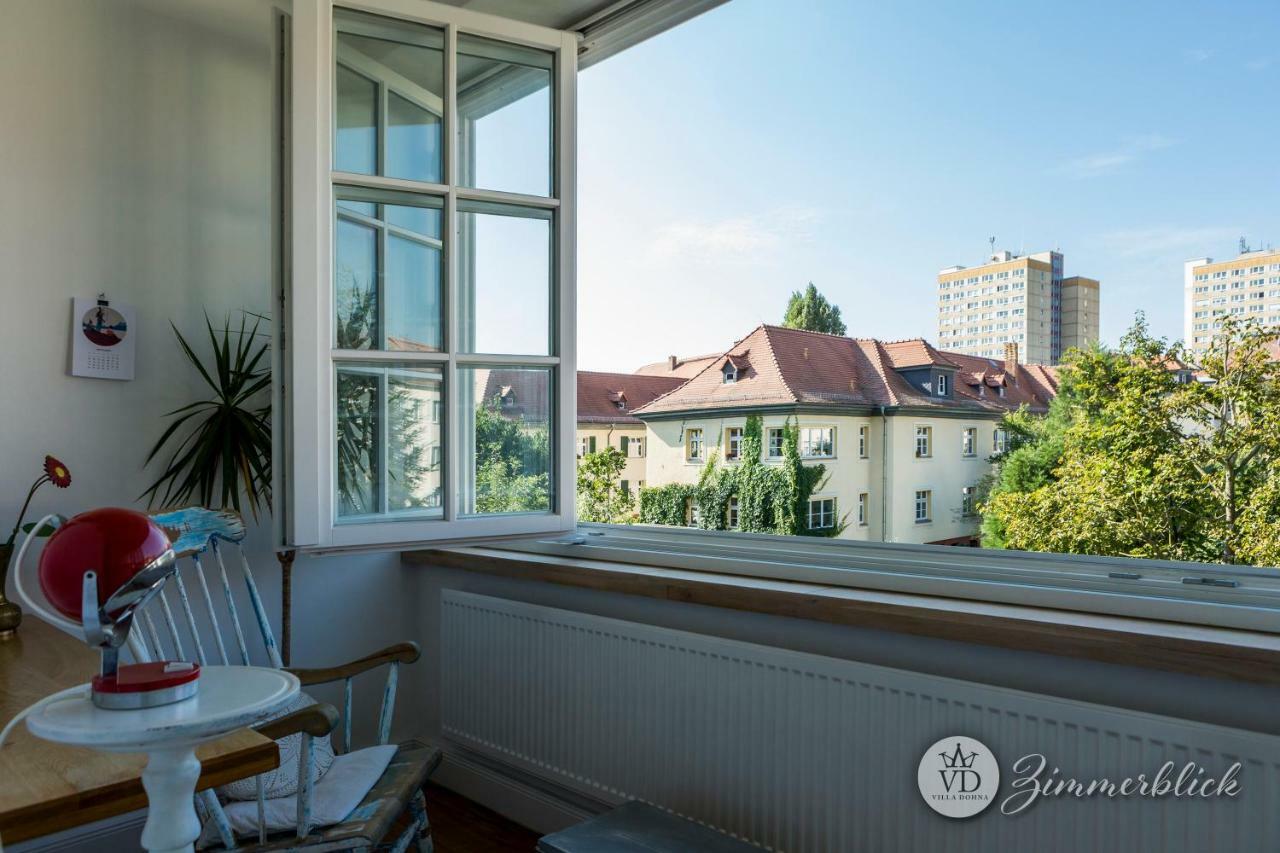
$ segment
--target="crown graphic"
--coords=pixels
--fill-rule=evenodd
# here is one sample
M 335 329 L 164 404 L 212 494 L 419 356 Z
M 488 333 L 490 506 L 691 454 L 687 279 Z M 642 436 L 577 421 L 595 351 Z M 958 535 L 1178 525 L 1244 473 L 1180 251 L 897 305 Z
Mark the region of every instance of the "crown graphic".
M 967 755 L 962 751 L 960 743 L 957 742 L 954 753 L 938 753 L 942 758 L 946 768 L 970 768 L 978 753 L 975 751 Z

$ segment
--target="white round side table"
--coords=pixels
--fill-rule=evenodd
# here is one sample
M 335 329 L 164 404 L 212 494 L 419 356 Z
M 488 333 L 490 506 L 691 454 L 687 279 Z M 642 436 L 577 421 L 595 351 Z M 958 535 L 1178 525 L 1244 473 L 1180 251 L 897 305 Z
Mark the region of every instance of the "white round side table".
M 141 778 L 148 797 L 148 813 L 141 840 L 147 851 L 192 851 L 201 827 L 194 805 L 194 793 L 201 766 L 193 748 L 266 718 L 298 695 L 300 681 L 290 673 L 270 668 L 238 666 L 208 666 L 201 669 L 196 697 L 158 707 L 133 710 L 109 710 L 95 707 L 87 695 L 54 702 L 27 717 L 26 724 L 34 735 L 52 741 L 112 752 L 143 752 L 150 758 Z

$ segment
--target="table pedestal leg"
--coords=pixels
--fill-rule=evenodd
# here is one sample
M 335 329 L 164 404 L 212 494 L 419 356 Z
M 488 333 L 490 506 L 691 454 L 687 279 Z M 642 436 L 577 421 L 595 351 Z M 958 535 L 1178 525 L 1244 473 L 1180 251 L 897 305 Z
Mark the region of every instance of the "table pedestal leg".
M 148 796 L 148 813 L 141 839 L 143 847 L 152 853 L 190 851 L 201 830 L 201 825 L 195 810 L 193 797 L 201 766 L 192 746 L 181 746 L 150 751 L 148 764 L 142 775 L 143 784 Z

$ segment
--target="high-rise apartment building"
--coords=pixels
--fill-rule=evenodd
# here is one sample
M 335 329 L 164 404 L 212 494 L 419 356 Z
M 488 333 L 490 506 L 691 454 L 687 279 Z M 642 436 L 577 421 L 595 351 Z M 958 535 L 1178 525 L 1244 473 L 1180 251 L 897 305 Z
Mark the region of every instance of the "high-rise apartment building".
M 1243 319 L 1252 318 L 1268 325 L 1280 326 L 1280 249 L 1244 250 L 1234 259 L 1216 262 L 1207 257 L 1186 261 L 1184 268 L 1184 341 L 1193 352 L 1204 352 L 1211 343 L 1214 332 L 1228 315 Z
M 1002 250 L 991 255 L 985 264 L 975 267 L 951 266 L 938 273 L 938 345 L 949 350 L 989 358 L 1002 358 L 1006 343 L 1017 343 L 1022 363 L 1057 364 L 1067 350 L 1097 341 L 1099 326 L 1099 280 L 1079 276 L 1063 277 L 1063 254 L 1051 251 L 1019 256 Z

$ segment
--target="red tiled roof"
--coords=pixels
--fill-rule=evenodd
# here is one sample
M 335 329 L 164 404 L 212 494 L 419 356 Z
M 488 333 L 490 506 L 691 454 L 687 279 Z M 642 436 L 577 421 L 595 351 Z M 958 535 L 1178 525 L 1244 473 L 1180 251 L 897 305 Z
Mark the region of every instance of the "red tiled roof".
M 680 386 L 685 380 L 679 377 L 579 371 L 577 375 L 577 418 L 579 423 L 641 423 L 632 415 L 631 411 Z M 618 406 L 619 401 L 626 405 L 622 410 Z
M 645 365 L 635 371 L 635 375 L 640 375 L 676 377 L 687 379 L 696 375 L 711 362 L 722 358 L 722 353 L 716 353 L 682 358 L 673 356 L 666 360 Z
M 642 415 L 698 410 L 782 405 L 881 406 L 911 406 L 933 408 L 959 408 L 998 414 L 1026 405 L 1042 410 L 1056 392 L 1057 380 L 1054 369 L 1039 365 L 1018 365 L 1015 373 L 1007 374 L 1005 362 L 938 350 L 923 339 L 887 342 L 862 338 L 856 339 L 762 324 L 721 356 L 707 360 L 702 370 L 687 382 L 642 407 L 632 409 Z M 898 371 L 932 365 L 956 370 L 952 398 L 941 398 L 927 394 Z M 727 359 L 742 358 L 751 366 L 732 383 L 725 383 L 719 367 Z M 1003 383 L 1005 396 L 977 390 L 983 386 L 996 387 Z M 977 376 L 976 388 L 967 384 Z

